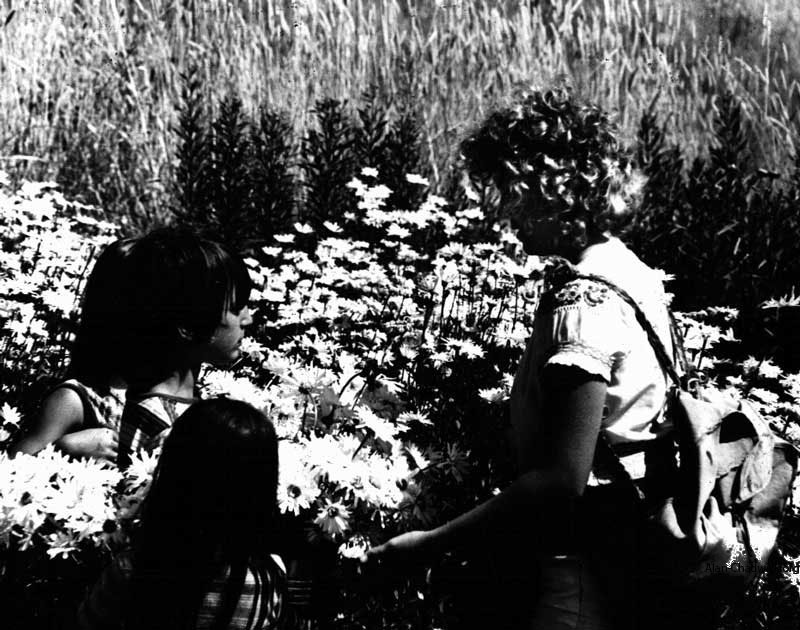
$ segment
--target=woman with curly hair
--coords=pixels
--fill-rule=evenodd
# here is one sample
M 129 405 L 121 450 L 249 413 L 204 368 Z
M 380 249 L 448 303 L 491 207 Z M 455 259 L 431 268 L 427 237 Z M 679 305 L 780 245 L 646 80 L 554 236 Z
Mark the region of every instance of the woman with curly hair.
M 512 557 L 504 574 L 515 611 L 497 610 L 507 616 L 503 626 L 534 628 L 668 628 L 688 617 L 693 628 L 704 624 L 688 593 L 679 593 L 644 560 L 647 550 L 637 546 L 636 523 L 638 509 L 631 480 L 648 503 L 665 497 L 667 481 L 676 471 L 672 422 L 664 414 L 668 383 L 645 332 L 637 321 L 634 309 L 607 285 L 581 276 L 601 276 L 626 291 L 644 312 L 668 351 L 672 347 L 669 317 L 661 273 L 649 268 L 615 236 L 635 207 L 644 182 L 618 141 L 616 128 L 599 106 L 581 102 L 567 89 L 531 93 L 513 107 L 492 113 L 480 128 L 462 143 L 463 158 L 473 180 L 493 187 L 500 196 L 499 214 L 515 227 L 527 253 L 555 257 L 562 272 L 550 275 L 511 393 L 511 422 L 518 477 L 505 491 L 459 517 L 429 531 L 410 531 L 368 551 L 364 560 L 414 555 L 421 558 L 456 547 L 491 548 L 493 557 Z

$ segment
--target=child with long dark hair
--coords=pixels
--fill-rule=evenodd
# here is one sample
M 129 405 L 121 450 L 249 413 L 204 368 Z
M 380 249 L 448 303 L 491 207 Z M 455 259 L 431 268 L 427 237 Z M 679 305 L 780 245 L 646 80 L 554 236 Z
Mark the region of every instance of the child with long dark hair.
M 128 333 L 121 348 L 125 359 L 120 371 L 128 384 L 126 407 L 121 421 L 118 463 L 122 468 L 129 465 L 131 452 L 153 447 L 186 408 L 197 400 L 195 386 L 201 364 L 225 365 L 233 363 L 239 356 L 245 327 L 252 322 L 247 304 L 251 288 L 250 276 L 241 258 L 217 243 L 200 238 L 192 232 L 180 229 L 163 228 L 143 236 L 131 251 L 125 328 Z
M 141 522 L 130 551 L 119 554 L 79 609 L 79 626 L 85 630 L 124 628 L 128 630 L 189 629 L 258 629 L 275 627 L 281 617 L 286 583 L 285 570 L 279 556 L 275 555 L 278 469 L 277 439 L 273 426 L 263 414 L 246 403 L 222 398 L 197 402 L 177 420 L 166 438 L 151 488 L 143 505 Z
M 120 375 L 120 343 L 123 333 L 127 311 L 124 288 L 127 275 L 127 259 L 135 240 L 126 238 L 108 245 L 97 258 L 84 290 L 79 325 L 70 353 L 70 362 L 63 381 L 59 382 L 44 398 L 32 429 L 10 450 L 33 455 L 51 443 L 68 454 L 77 457 L 91 457 L 115 461 L 117 454 L 118 431 L 124 403 L 124 382 Z

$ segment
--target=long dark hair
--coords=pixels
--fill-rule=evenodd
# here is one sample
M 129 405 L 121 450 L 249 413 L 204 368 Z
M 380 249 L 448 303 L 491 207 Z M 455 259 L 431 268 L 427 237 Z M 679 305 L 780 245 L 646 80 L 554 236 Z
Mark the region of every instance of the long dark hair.
M 218 243 L 206 240 L 185 229 L 161 228 L 141 237 L 131 251 L 126 324 L 129 334 L 122 353 L 125 358 L 122 377 L 132 386 L 145 389 L 164 378 L 181 364 L 186 344 L 191 341 L 208 342 L 226 310 L 238 312 L 248 303 L 251 286 L 249 274 L 241 258 Z
M 73 378 L 103 393 L 108 393 L 111 378 L 120 376 L 120 364 L 119 343 L 123 334 L 128 310 L 126 303 L 127 292 L 124 288 L 128 277 L 127 261 L 136 239 L 126 238 L 111 243 L 98 256 L 84 288 L 79 325 L 70 352 L 70 361 L 65 376 L 69 379 Z
M 177 420 L 165 442 L 152 485 L 143 506 L 141 525 L 134 540 L 132 590 L 126 614 L 128 628 L 142 630 L 194 628 L 199 609 L 212 581 L 228 568 L 230 572 L 214 622 L 213 628 L 226 628 L 231 619 L 242 591 L 248 569 L 258 570 L 263 567 L 275 543 L 276 501 L 278 474 L 277 438 L 272 424 L 262 413 L 244 402 L 220 398 L 201 401 L 191 407 Z

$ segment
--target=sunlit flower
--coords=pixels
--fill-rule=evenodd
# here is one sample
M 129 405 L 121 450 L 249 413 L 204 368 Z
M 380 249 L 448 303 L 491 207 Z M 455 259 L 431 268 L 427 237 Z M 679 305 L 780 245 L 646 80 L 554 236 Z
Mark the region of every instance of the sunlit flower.
M 268 399 L 263 390 L 257 387 L 248 379 L 244 377 L 239 377 L 227 370 L 208 369 L 202 373 L 200 380 L 200 387 L 206 397 L 223 396 L 246 402 L 259 409 L 266 406 Z
M 402 412 L 397 419 L 398 423 L 407 425 L 415 422 L 424 425 L 432 425 L 432 422 L 425 414 L 417 412 Z
M 759 375 L 765 378 L 772 379 L 778 379 L 782 374 L 781 368 L 768 359 L 763 359 L 758 366 Z
M 263 361 L 265 354 L 265 346 L 250 337 L 246 337 L 241 340 L 240 348 L 241 352 L 253 359 Z
M 279 460 L 280 466 L 279 473 L 278 496 L 279 509 L 283 513 L 291 513 L 298 515 L 301 511 L 309 509 L 320 495 L 320 490 L 314 478 L 314 473 L 302 462 L 302 445 L 282 439 L 279 443 Z
M 424 186 L 429 186 L 430 184 L 429 180 L 419 175 L 415 174 L 406 174 L 405 178 L 409 183 Z
M 497 387 L 493 388 L 483 389 L 479 390 L 479 396 L 483 399 L 490 403 L 497 403 L 505 401 L 508 398 L 507 393 L 503 388 Z
M 387 233 L 388 236 L 402 239 L 406 238 L 411 235 L 411 231 L 395 224 L 389 226 Z
M 412 444 L 407 444 L 404 449 L 415 469 L 423 469 L 427 467 L 430 461 L 425 457 L 420 449 Z
M 777 394 L 768 390 L 761 388 L 752 388 L 748 394 L 753 397 L 762 402 L 768 405 L 773 405 L 777 404 L 779 399 Z
M 327 221 L 323 222 L 324 227 L 330 231 L 335 233 L 339 233 L 343 231 L 343 228 L 338 224 L 333 222 Z
M 361 406 L 356 409 L 356 415 L 359 421 L 358 427 L 368 429 L 374 434 L 376 438 L 391 441 L 397 434 L 398 430 L 397 426 L 378 416 L 369 408 L 364 406 Z
M 341 557 L 349 559 L 361 559 L 369 548 L 369 542 L 364 536 L 356 535 L 351 538 L 339 546 L 338 553 Z
M 348 510 L 341 502 L 333 502 L 326 500 L 325 504 L 320 510 L 314 521 L 325 533 L 332 537 L 340 535 L 350 528 L 348 520 L 351 516 Z
M 0 417 L 4 423 L 10 424 L 16 426 L 18 426 L 21 420 L 20 413 L 13 407 L 7 403 L 4 403 L 0 409 Z

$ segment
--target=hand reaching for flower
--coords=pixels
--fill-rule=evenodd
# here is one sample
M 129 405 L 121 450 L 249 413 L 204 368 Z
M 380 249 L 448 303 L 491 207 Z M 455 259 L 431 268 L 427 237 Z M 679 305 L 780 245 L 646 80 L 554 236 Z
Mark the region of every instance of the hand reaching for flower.
M 383 544 L 367 550 L 361 558 L 361 562 L 365 563 L 383 559 L 402 559 L 406 561 L 421 560 L 432 553 L 435 549 L 433 531 L 415 530 L 396 536 Z

